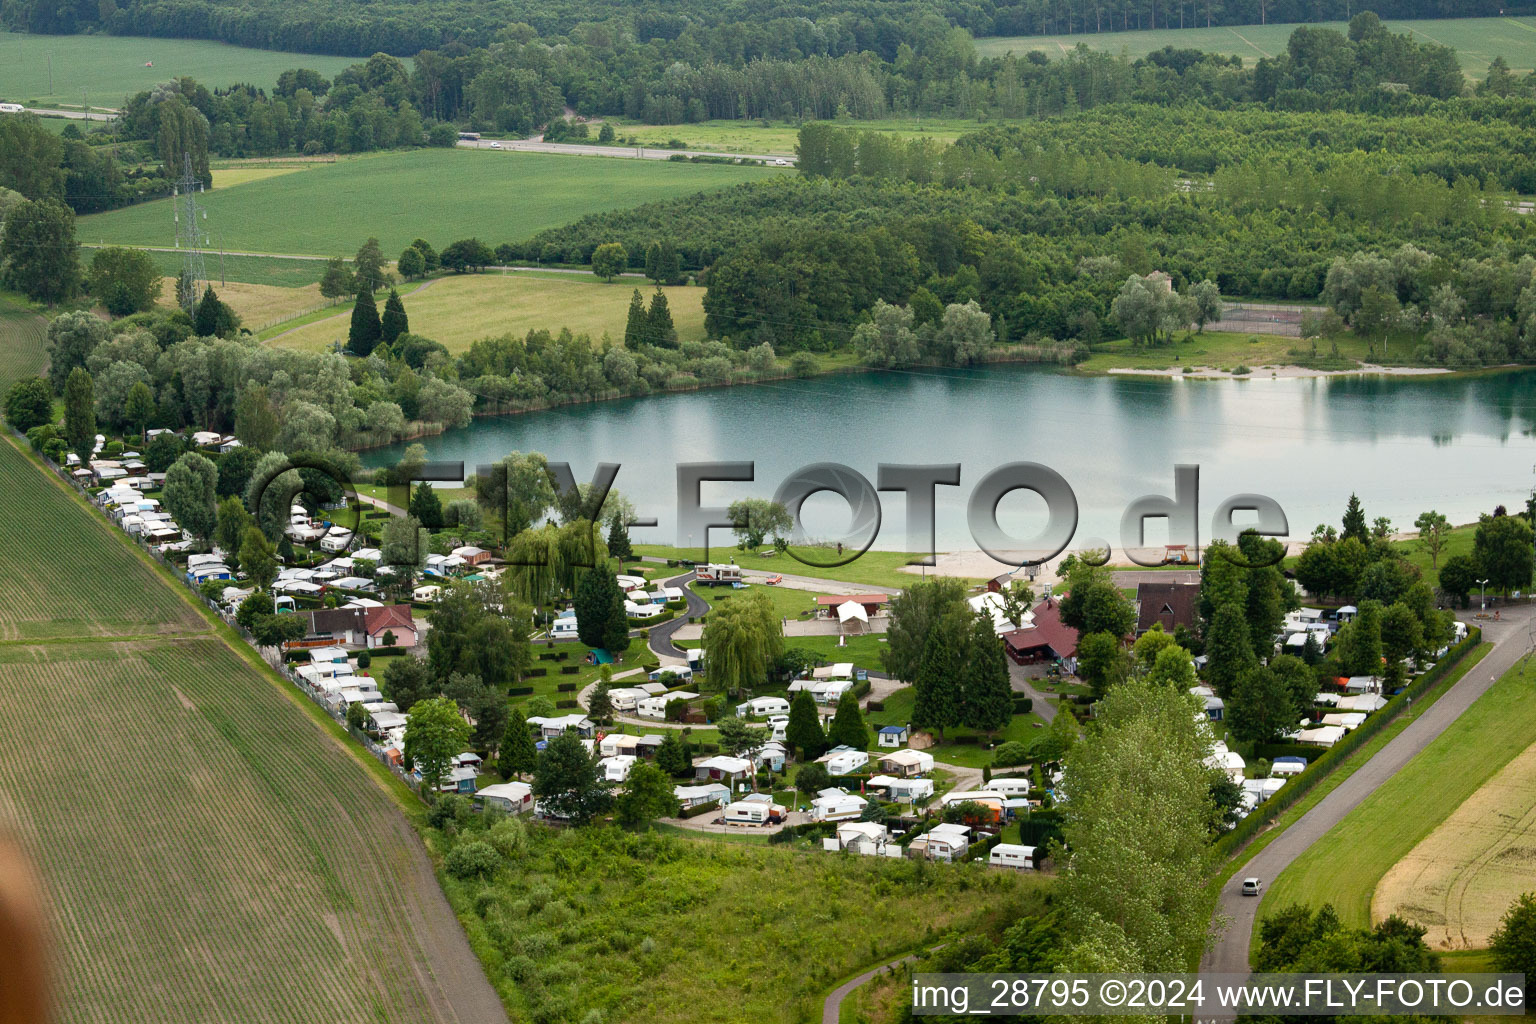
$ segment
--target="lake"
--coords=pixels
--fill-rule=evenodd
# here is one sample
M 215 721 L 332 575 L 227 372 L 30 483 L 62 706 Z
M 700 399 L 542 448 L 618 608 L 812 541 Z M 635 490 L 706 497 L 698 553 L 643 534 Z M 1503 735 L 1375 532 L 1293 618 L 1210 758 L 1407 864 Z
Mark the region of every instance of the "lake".
M 1025 365 L 976 369 L 928 369 L 843 375 L 660 395 L 477 420 L 470 427 L 423 440 L 431 460 L 464 461 L 467 473 L 513 450 L 535 450 L 571 464 L 578 480 L 589 480 L 599 460 L 622 464 L 615 485 L 660 526 L 631 531 L 635 542 L 688 544 L 676 531 L 676 463 L 715 460 L 754 461 L 755 482 L 705 484 L 703 504 L 723 506 L 736 497 L 769 496 L 791 472 L 814 462 L 842 462 L 875 482 L 879 463 L 961 463 L 961 486 L 937 488 L 937 549 L 974 550 L 965 505 L 976 482 L 998 466 L 1015 461 L 1040 462 L 1065 477 L 1081 509 L 1074 548 L 1100 537 L 1119 547 L 1119 521 L 1126 504 L 1145 494 L 1173 494 L 1175 464 L 1200 466 L 1200 540 L 1207 540 L 1215 507 L 1229 495 L 1253 491 L 1275 499 L 1288 517 L 1291 538 L 1305 538 L 1320 521 L 1337 524 L 1350 492 L 1358 492 L 1369 519 L 1386 514 L 1402 530 L 1429 507 L 1463 523 L 1500 503 L 1519 508 L 1536 480 L 1536 370 L 1460 377 L 1357 376 L 1302 379 L 1199 380 L 1117 376 L 1087 378 Z M 1015 535 L 1032 536 L 1044 525 L 1045 502 L 1026 491 L 1017 491 L 998 506 L 998 524 Z M 821 538 L 845 534 L 850 516 L 842 499 L 824 493 L 805 502 L 807 531 Z M 909 550 L 903 495 L 886 492 L 877 549 Z M 404 451 L 404 444 L 365 453 L 368 466 L 389 465 Z M 1146 542 L 1163 544 L 1167 530 L 1152 520 Z M 729 543 L 726 531 L 711 541 Z

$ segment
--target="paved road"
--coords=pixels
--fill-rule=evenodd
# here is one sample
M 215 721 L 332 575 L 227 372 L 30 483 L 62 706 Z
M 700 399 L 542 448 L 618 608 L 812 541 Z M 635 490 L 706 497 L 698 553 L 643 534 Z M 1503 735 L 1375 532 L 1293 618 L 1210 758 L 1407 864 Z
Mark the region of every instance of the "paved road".
M 879 974 L 887 970 L 917 960 L 917 954 L 912 954 L 871 969 L 853 978 L 839 986 L 825 999 L 822 1024 L 838 1024 L 841 1004 L 849 994 Z M 935 950 L 942 948 L 941 944 L 931 948 Z
M 673 642 L 673 636 L 683 625 L 705 615 L 710 606 L 687 586 L 696 577 L 691 571 L 664 581 L 662 586 L 683 588 L 687 601 L 687 608 L 684 614 L 650 628 L 648 642 L 649 649 L 660 658 L 686 662 L 687 654 Z
M 27 108 L 25 112 L 35 114 L 40 116 L 59 117 L 75 120 L 108 121 L 114 120 L 117 112 L 108 108 L 93 109 L 89 111 L 46 108 Z
M 777 166 L 795 166 L 796 158 L 791 155 L 754 154 L 700 150 L 684 150 L 639 146 L 551 143 L 536 139 L 518 140 L 460 140 L 457 146 L 464 148 L 637 159 L 668 160 L 674 156 L 689 157 L 707 157 L 764 161 Z
M 1212 930 L 1226 929 L 1200 963 L 1203 973 L 1239 973 L 1249 971 L 1250 942 L 1260 900 L 1240 896 L 1241 878 L 1255 876 L 1268 883 L 1439 735 L 1527 652 L 1529 624 L 1536 608 L 1505 607 L 1503 621 L 1482 620 L 1484 639 L 1493 642 L 1494 648 L 1433 705 L 1256 856 L 1227 882 L 1221 893 Z
M 1037 689 L 1035 685 L 1036 679 L 1028 675 L 1023 667 L 1008 659 L 1008 665 L 1012 690 L 1027 694 L 1032 700 L 1032 711 L 1036 714 L 1048 725 L 1053 721 L 1058 712 L 1058 708 L 1051 700 L 1049 695 Z

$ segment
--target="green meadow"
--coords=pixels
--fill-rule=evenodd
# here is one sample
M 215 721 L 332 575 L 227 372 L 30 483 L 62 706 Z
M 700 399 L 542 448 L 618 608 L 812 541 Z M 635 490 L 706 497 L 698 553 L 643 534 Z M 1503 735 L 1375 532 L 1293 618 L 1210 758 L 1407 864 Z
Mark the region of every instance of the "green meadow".
M 212 41 L 93 35 L 50 36 L 0 31 L 0 100 L 23 103 L 29 106 L 83 105 L 119 108 L 126 97 L 176 77 L 190 76 L 211 89 L 247 82 L 269 91 L 282 71 L 303 66 L 331 77 L 360 59 L 251 49 Z
M 1080 44 L 1114 53 L 1125 53 L 1134 60 L 1166 46 L 1241 56 L 1247 64 L 1283 53 L 1295 23 L 1222 27 L 1106 32 L 1065 35 L 984 38 L 976 41 L 977 51 L 984 56 L 1000 56 L 1010 52 L 1022 54 L 1035 49 L 1057 58 Z M 1454 47 L 1469 78 L 1482 78 L 1491 59 L 1502 55 L 1518 74 L 1536 69 L 1536 18 L 1495 17 L 1483 18 L 1386 21 L 1386 25 L 1395 32 L 1412 34 L 1417 40 Z M 1322 24 L 1340 30 L 1348 28 L 1344 22 Z
M 596 212 L 630 207 L 760 179 L 776 171 L 756 167 L 474 150 L 423 149 L 356 157 L 208 192 L 203 198 L 212 250 L 295 255 L 350 255 L 368 236 L 376 236 L 391 257 L 419 236 L 441 247 L 454 240 L 474 236 L 492 245 L 520 239 Z M 172 247 L 176 237 L 171 200 L 158 200 L 79 219 L 79 234 L 82 242 Z

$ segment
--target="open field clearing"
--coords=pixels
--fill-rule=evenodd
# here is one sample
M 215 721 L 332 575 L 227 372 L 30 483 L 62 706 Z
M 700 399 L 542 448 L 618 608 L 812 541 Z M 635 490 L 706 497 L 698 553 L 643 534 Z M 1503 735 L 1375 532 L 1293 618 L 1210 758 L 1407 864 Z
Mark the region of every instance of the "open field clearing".
M 686 149 L 773 155 L 793 155 L 797 146 L 799 125 L 776 122 L 766 125 L 759 121 L 733 120 L 713 120 L 689 124 L 661 125 L 627 124 L 616 119 L 612 122 L 619 138 L 635 137 L 642 146 L 663 147 L 673 140 L 683 141 Z M 982 122 L 972 119 L 908 117 L 844 122 L 857 129 L 880 131 L 904 137 L 921 137 L 947 143 L 982 126 Z
M 28 311 L 8 309 L 0 305 L 0 386 L 7 387 L 16 380 L 41 373 L 46 365 L 46 321 L 41 317 Z
M 216 167 L 211 170 L 213 189 L 229 188 L 309 169 L 312 165 L 295 164 L 286 166 L 250 166 Z
M 406 293 L 418 285 L 409 281 L 400 286 L 412 331 L 444 344 L 452 353 L 467 350 L 474 341 L 509 333 L 520 338 L 533 328 L 556 332 L 565 327 L 599 341 L 603 334 L 622 340 L 631 295 L 637 286 L 648 304 L 655 287 L 651 282 L 627 278 L 605 283 L 590 275 L 487 274 L 449 276 L 431 281 L 427 287 L 407 297 Z M 303 326 L 276 337 L 274 344 L 310 350 L 325 349 L 338 339 L 345 343 L 350 322 L 350 304 L 341 305 L 337 316 Z M 704 336 L 703 287 L 678 286 L 664 289 L 680 340 L 701 340 Z M 321 301 L 316 285 L 310 306 Z
M 0 567 L 0 641 L 204 632 L 207 623 L 170 589 L 149 578 L 148 569 L 110 532 L 111 526 L 79 509 L 9 442 L 0 444 Z
M 1124 50 L 1133 60 L 1168 45 L 1242 57 L 1247 64 L 1283 53 L 1295 23 L 1223 27 L 1111 32 L 1068 35 L 982 38 L 976 41 L 977 50 L 983 56 L 999 56 L 1011 52 L 1021 55 L 1032 50 L 1038 50 L 1057 58 L 1082 43 L 1093 49 L 1119 53 Z M 1383 23 L 1395 33 L 1411 32 L 1419 42 L 1434 42 L 1455 48 L 1467 76 L 1482 79 L 1492 58 L 1502 55 L 1518 75 L 1536 69 L 1536 18 L 1497 18 L 1394 20 Z M 1339 21 L 1317 25 L 1343 31 L 1348 25 Z
M 1522 893 L 1530 890 L 1536 874 L 1536 747 L 1533 743 L 1480 788 L 1380 880 L 1372 902 L 1373 921 L 1395 914 L 1427 928 L 1426 942 L 1439 949 L 1485 948 L 1505 909 Z
M 250 49 L 212 41 L 94 35 L 50 36 L 0 32 L 0 99 L 32 105 L 66 104 L 80 106 L 83 90 L 92 106 L 120 107 L 126 97 L 177 77 L 191 76 L 210 89 L 247 82 L 270 91 L 282 71 L 294 68 L 310 68 L 329 78 L 362 59 Z
M 489 952 L 489 968 L 516 1020 L 580 1020 L 593 1008 L 606 1020 L 686 1024 L 819 1021 L 822 998 L 838 981 L 882 959 L 895 959 L 951 925 L 975 932 L 986 918 L 1023 905 L 1039 907 L 1046 880 L 1029 872 L 1009 873 L 974 865 L 937 865 L 654 833 L 638 835 L 601 827 L 559 830 L 529 826 L 526 847 L 485 882 L 447 881 L 451 899 Z
M 60 1022 L 199 1022 L 219 1020 L 398 1022 L 455 1020 L 444 987 L 456 979 L 429 976 L 431 952 L 457 943 L 471 971 L 479 972 L 435 889 L 430 863 L 395 803 L 353 758 L 221 641 L 207 638 L 175 642 L 0 647 L 0 712 L 7 724 L 5 750 L 0 756 L 0 813 L 39 864 L 51 900 Z M 134 579 L 144 590 L 169 590 L 145 571 Z
M 213 252 L 206 255 L 205 264 L 211 281 L 220 294 L 229 283 L 245 283 L 265 285 L 281 288 L 300 288 L 317 283 L 326 266 L 322 260 L 255 256 L 229 256 Z M 182 268 L 182 256 L 174 251 L 151 250 L 148 254 L 164 276 L 175 278 Z M 91 246 L 99 243 L 82 237 L 82 261 L 88 266 L 93 253 Z
M 1261 916 L 1294 903 L 1333 904 L 1345 924 L 1367 926 L 1381 903 L 1372 901 L 1383 878 L 1517 756 L 1526 751 L 1536 730 L 1536 700 L 1531 697 L 1536 670 L 1522 663 L 1499 680 L 1431 744 L 1273 880 L 1264 901 Z M 1440 849 L 1442 855 L 1469 859 L 1490 845 L 1485 829 L 1499 827 L 1486 817 L 1479 833 L 1463 833 Z M 1446 930 L 1438 927 L 1427 939 L 1438 947 Z M 1501 885 L 1492 874 L 1483 885 Z M 1504 807 L 1503 814 L 1519 814 L 1518 808 Z M 1467 846 L 1455 853 L 1456 838 Z M 1505 910 L 1502 903 L 1493 911 L 1495 918 Z M 1413 917 L 1428 926 L 1430 919 Z
M 221 300 L 230 306 L 241 318 L 245 326 L 254 329 L 269 321 L 294 317 L 329 301 L 320 295 L 318 282 L 302 287 L 287 287 L 230 281 L 222 284 L 215 281 L 214 286 Z M 174 306 L 176 301 L 175 289 L 176 277 L 166 276 L 162 281 L 159 302 L 166 307 Z M 350 310 L 350 305 L 337 307 Z
M 440 247 L 456 239 L 475 236 L 493 245 L 569 223 L 589 213 L 624 208 L 759 179 L 777 172 L 764 168 L 460 149 L 430 149 L 356 157 L 209 193 L 203 198 L 213 247 L 236 252 L 349 256 L 369 235 L 380 238 L 385 255 L 395 256 L 416 237 L 425 237 Z M 158 200 L 79 219 L 81 241 L 171 247 L 175 239 L 171 200 Z

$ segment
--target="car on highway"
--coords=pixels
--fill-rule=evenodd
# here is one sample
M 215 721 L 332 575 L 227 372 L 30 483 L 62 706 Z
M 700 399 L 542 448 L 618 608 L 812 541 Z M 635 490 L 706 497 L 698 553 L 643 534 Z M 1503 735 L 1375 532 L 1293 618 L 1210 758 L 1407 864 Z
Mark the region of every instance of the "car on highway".
M 783 158 L 776 158 L 772 163 L 773 166 L 787 167 L 789 164 L 787 160 Z
M 490 148 L 495 149 L 501 149 L 501 144 L 497 141 L 492 141 L 490 144 Z
M 1244 879 L 1241 885 L 1241 894 L 1244 896 L 1259 896 L 1262 885 L 1260 878 L 1255 877 L 1249 877 Z

